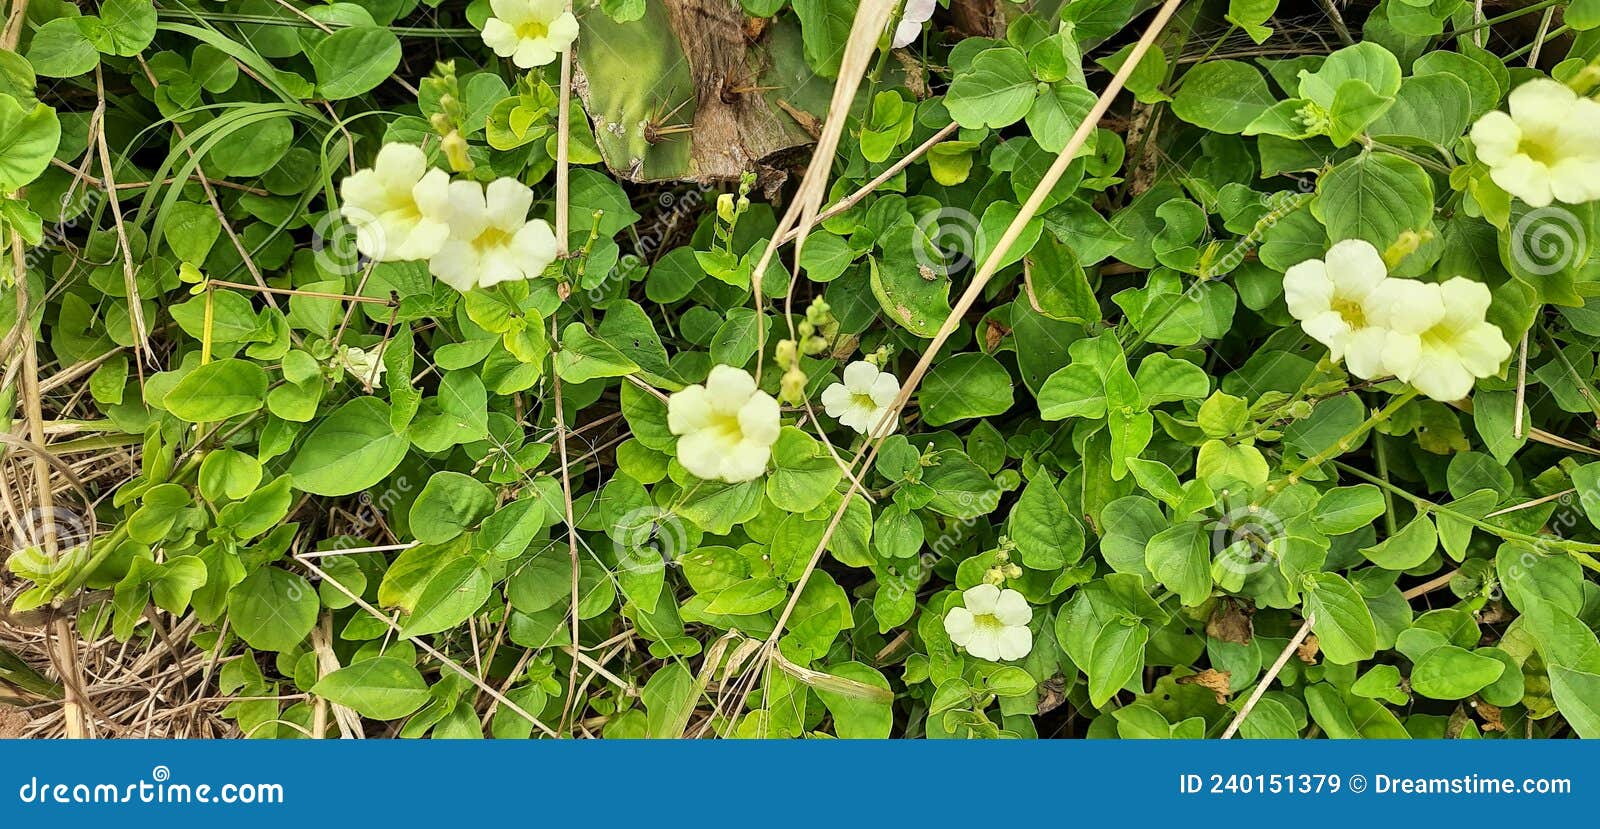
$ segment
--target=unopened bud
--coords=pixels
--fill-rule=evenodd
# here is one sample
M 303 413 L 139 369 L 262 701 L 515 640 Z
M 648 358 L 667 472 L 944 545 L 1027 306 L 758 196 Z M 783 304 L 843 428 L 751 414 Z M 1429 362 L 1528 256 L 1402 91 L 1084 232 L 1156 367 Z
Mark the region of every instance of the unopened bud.
M 792 365 L 782 376 L 780 387 L 780 400 L 791 405 L 801 405 L 805 400 L 805 389 L 807 382 L 807 375 L 796 365 Z
M 474 165 L 468 154 L 468 144 L 458 131 L 452 131 L 443 137 L 442 148 L 451 167 L 454 171 L 463 173 L 472 171 Z
M 788 369 L 794 365 L 797 349 L 795 341 L 786 339 L 777 342 L 775 346 L 774 358 L 779 368 Z
M 1393 244 L 1385 251 L 1382 258 L 1389 269 L 1393 270 L 1408 256 L 1418 250 L 1420 246 L 1433 238 L 1433 233 L 1430 229 L 1419 233 L 1410 229 L 1400 234 Z
M 1600 65 L 1588 64 L 1567 81 L 1567 85 L 1581 96 L 1586 95 L 1600 82 Z

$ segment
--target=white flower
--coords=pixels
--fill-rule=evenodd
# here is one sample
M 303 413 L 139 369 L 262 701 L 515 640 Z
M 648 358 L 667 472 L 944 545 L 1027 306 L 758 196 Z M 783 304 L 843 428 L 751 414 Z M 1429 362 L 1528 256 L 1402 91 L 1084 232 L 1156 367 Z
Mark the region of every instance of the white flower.
M 936 6 L 936 0 L 906 0 L 902 16 L 893 36 L 893 48 L 903 48 L 911 44 L 921 33 L 923 24 L 931 18 Z
M 944 620 L 944 628 L 954 643 L 965 648 L 971 656 L 990 661 L 1020 660 L 1031 651 L 1032 635 L 1028 627 L 1033 612 L 1020 592 L 984 583 L 966 590 L 963 595 L 964 606 L 950 608 Z
M 527 214 L 533 198 L 532 190 L 514 179 L 500 178 L 485 187 L 478 182 L 458 180 L 449 184 L 449 220 L 450 236 L 430 262 L 430 269 L 440 279 L 460 291 L 538 277 L 557 256 L 556 240 L 548 223 L 541 219 L 528 220 Z
M 562 0 L 489 0 L 493 15 L 485 22 L 481 38 L 499 57 L 510 57 L 516 66 L 527 69 L 552 63 L 557 55 L 567 50 L 578 35 L 579 25 Z
M 704 385 L 691 385 L 671 395 L 668 402 L 668 423 L 670 431 L 679 437 L 677 452 L 680 464 L 698 478 L 736 483 L 757 479 L 765 473 L 772 446 L 780 433 L 779 406 L 774 398 L 758 389 L 752 375 L 742 370 L 724 364 L 712 368 Z
M 857 361 L 847 366 L 843 374 L 843 383 L 833 383 L 823 391 L 821 398 L 827 414 L 837 419 L 842 424 L 861 434 L 871 433 L 872 437 L 879 438 L 892 433 L 898 424 L 890 414 L 890 408 L 902 389 L 897 378 L 866 361 Z
M 429 168 L 422 149 L 409 144 L 391 143 L 381 147 L 373 168 L 359 170 L 341 181 L 341 215 L 355 227 L 357 248 L 364 255 L 377 261 L 405 261 L 429 258 L 438 251 L 448 235 L 448 176 L 443 170 Z
M 1398 301 L 1389 317 L 1391 328 L 1382 357 L 1387 370 L 1433 399 L 1449 402 L 1462 399 L 1472 390 L 1475 379 L 1495 375 L 1512 351 L 1499 328 L 1484 319 L 1493 297 L 1485 284 L 1457 276 L 1439 285 L 1405 280 L 1390 280 L 1407 286 L 1405 295 L 1384 292 Z
M 1351 371 L 1359 377 L 1373 380 L 1383 372 L 1382 353 L 1387 331 L 1378 323 L 1383 311 L 1377 290 L 1386 280 L 1387 268 L 1380 254 L 1370 243 L 1360 240 L 1344 240 L 1333 245 L 1322 260 L 1308 260 L 1292 266 L 1284 276 L 1285 301 L 1292 315 L 1299 320 L 1308 335 L 1327 346 L 1334 360 L 1344 360 Z
M 1490 177 L 1498 186 L 1535 208 L 1549 205 L 1552 199 L 1574 204 L 1600 198 L 1600 103 L 1580 96 L 1566 85 L 1547 78 L 1540 78 L 1523 83 L 1509 95 L 1509 113 L 1493 110 L 1476 121 L 1470 133 L 1478 158 L 1490 167 Z
M 336 365 L 343 368 L 359 382 L 364 384 L 370 382 L 371 388 L 380 388 L 382 384 L 382 377 L 386 369 L 377 351 L 369 352 L 355 346 L 342 346 L 335 361 Z

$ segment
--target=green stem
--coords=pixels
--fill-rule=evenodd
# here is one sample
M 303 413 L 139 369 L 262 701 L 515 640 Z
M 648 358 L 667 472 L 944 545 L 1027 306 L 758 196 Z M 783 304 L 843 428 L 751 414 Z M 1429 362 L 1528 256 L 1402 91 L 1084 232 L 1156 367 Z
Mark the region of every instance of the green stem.
M 1530 13 L 1540 11 L 1568 1 L 1566 0 L 1540 0 L 1540 2 L 1488 19 L 1470 26 L 1459 28 L 1454 31 L 1457 37 L 1509 21 Z
M 1411 502 L 1419 512 L 1431 512 L 1464 522 L 1507 541 L 1520 542 L 1539 548 L 1560 550 L 1570 555 L 1581 564 L 1589 569 L 1600 572 L 1600 559 L 1596 559 L 1593 554 L 1600 554 L 1600 545 L 1544 536 L 1537 536 L 1508 529 L 1417 496 L 1379 477 L 1351 465 L 1335 460 L 1334 465 L 1341 471 L 1346 472 Z
M 1410 390 L 1395 397 L 1388 405 L 1374 413 L 1366 420 L 1349 433 L 1309 458 L 1287 477 L 1291 485 L 1297 482 L 1301 476 L 1312 469 L 1353 448 L 1356 441 L 1377 425 L 1386 421 L 1399 409 L 1418 396 L 1417 390 Z
M 1505 55 L 1503 60 L 1509 62 L 1517 59 L 1526 54 L 1530 53 L 1536 44 L 1543 44 L 1566 33 L 1571 27 L 1567 25 L 1563 25 L 1550 30 L 1543 40 L 1531 42 Z

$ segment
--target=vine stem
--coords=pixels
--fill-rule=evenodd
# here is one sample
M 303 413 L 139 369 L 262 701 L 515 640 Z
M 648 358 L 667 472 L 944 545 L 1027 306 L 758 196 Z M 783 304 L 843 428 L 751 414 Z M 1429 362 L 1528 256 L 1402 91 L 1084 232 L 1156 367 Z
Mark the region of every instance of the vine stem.
M 1457 37 L 1475 32 L 1515 19 L 1524 15 L 1549 8 L 1567 2 L 1567 0 L 1539 0 L 1541 1 L 1493 18 L 1484 19 L 1470 26 L 1457 29 L 1455 33 Z M 1475 37 L 1476 45 L 1482 48 L 1482 42 Z M 1481 1 L 1477 6 L 1481 10 Z
M 1600 559 L 1595 559 L 1595 554 L 1600 554 L 1600 545 L 1557 538 L 1542 537 L 1520 532 L 1495 525 L 1481 519 L 1415 495 L 1379 477 L 1353 466 L 1334 460 L 1334 465 L 1339 469 L 1407 500 L 1419 511 L 1431 512 L 1464 522 L 1507 541 L 1521 542 L 1537 548 L 1557 549 L 1570 555 L 1581 564 L 1589 569 L 1600 572 Z
M 1302 475 L 1352 448 L 1354 443 L 1377 425 L 1387 421 L 1398 410 L 1418 396 L 1418 392 L 1413 389 L 1397 396 L 1384 408 L 1374 413 L 1365 421 L 1349 433 L 1309 458 L 1288 476 L 1287 482 L 1292 485 L 1297 482 Z

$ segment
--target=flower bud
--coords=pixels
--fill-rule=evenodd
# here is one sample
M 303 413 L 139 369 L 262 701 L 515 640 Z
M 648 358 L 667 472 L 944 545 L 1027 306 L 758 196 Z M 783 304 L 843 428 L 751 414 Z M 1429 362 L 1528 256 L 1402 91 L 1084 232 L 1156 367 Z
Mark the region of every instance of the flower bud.
M 442 149 L 452 169 L 456 172 L 469 172 L 475 167 L 468 154 L 468 144 L 458 131 L 452 130 L 449 134 L 445 135 L 442 142 Z
M 735 197 L 730 193 L 722 193 L 717 200 L 717 215 L 725 222 L 733 222 L 736 217 L 735 204 Z
M 797 364 L 791 366 L 783 375 L 781 380 L 779 400 L 793 405 L 802 405 L 805 401 L 805 389 L 807 382 L 807 375 Z
M 784 339 L 777 342 L 775 346 L 774 358 L 780 368 L 787 369 L 794 365 L 797 351 L 795 340 Z

